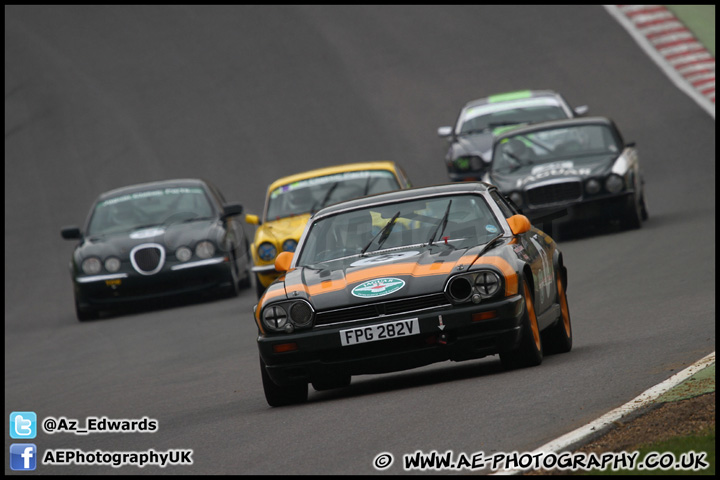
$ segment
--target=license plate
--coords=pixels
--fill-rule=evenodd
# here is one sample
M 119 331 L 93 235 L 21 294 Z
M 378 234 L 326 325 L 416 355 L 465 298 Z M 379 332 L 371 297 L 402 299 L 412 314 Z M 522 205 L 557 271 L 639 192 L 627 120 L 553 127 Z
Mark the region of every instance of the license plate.
M 339 331 L 342 346 L 345 346 L 406 336 L 418 334 L 420 333 L 419 325 L 417 317 L 412 319 L 408 319 L 367 326 L 344 330 Z

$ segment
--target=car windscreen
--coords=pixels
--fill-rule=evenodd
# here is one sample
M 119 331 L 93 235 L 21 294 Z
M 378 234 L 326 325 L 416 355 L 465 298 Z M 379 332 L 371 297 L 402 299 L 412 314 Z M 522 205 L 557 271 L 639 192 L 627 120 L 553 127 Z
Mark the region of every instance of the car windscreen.
M 314 212 L 327 205 L 368 195 L 396 190 L 400 188 L 395 176 L 390 170 L 370 170 L 364 171 L 345 172 L 306 179 L 280 186 L 269 193 L 266 221 L 276 220 L 282 218 Z
M 560 127 L 544 129 L 505 137 L 495 145 L 492 160 L 492 170 L 501 173 L 507 173 L 526 166 L 546 164 L 568 159 L 604 155 L 617 155 L 622 151 L 622 147 L 618 140 L 613 134 L 609 126 L 597 124 L 587 124 L 567 127 Z
M 495 130 L 506 126 L 541 122 L 568 118 L 568 114 L 553 98 L 539 98 L 531 100 L 525 100 L 521 102 L 505 102 L 494 104 L 487 104 L 466 108 L 461 115 L 456 130 L 457 135 L 486 131 L 497 133 Z
M 483 196 L 474 194 L 459 195 L 414 199 L 383 205 L 354 210 L 315 220 L 311 225 L 298 257 L 297 266 L 306 266 L 346 257 L 374 254 L 381 251 L 424 246 L 431 244 L 437 245 L 441 248 L 466 248 L 485 243 L 502 231 L 500 225 Z
M 202 219 L 215 215 L 214 211 L 204 189 L 199 187 L 172 187 L 131 193 L 100 201 L 95 206 L 87 228 L 87 235 L 95 235 L 130 231 L 145 227 L 149 227 Z

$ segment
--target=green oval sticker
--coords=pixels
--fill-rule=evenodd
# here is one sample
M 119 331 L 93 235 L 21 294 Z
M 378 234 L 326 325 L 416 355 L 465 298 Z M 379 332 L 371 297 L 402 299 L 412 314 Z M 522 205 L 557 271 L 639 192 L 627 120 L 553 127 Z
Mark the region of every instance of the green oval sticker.
M 368 281 L 362 283 L 353 288 L 351 292 L 354 296 L 362 298 L 371 298 L 383 296 L 393 293 L 404 287 L 405 283 L 403 280 L 395 278 L 382 278 Z

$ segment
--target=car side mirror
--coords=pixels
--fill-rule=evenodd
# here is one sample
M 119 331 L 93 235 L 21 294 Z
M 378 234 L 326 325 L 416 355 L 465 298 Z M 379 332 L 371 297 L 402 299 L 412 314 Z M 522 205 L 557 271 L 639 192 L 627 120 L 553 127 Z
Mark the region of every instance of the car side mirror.
M 223 205 L 223 211 L 222 218 L 225 219 L 229 217 L 239 215 L 243 213 L 243 208 L 241 204 L 237 203 L 227 204 Z
M 514 235 L 517 235 L 528 232 L 531 228 L 531 224 L 529 220 L 525 215 L 518 214 L 506 219 Z
M 632 141 L 631 142 L 627 142 L 625 145 L 625 147 L 634 147 L 636 146 L 636 142 Z
M 575 115 L 578 116 L 582 116 L 586 114 L 589 110 L 589 107 L 586 105 L 582 105 L 584 106 L 579 106 L 574 108 Z
M 80 239 L 82 238 L 82 234 L 79 228 L 75 226 L 69 226 L 61 228 L 61 235 L 63 239 L 69 240 Z
M 261 221 L 259 217 L 259 216 L 252 214 L 246 214 L 245 217 L 245 222 L 252 225 L 261 225 Z
M 438 128 L 437 132 L 440 137 L 447 137 L 451 136 L 452 132 L 452 127 L 450 126 L 444 126 Z
M 283 251 L 276 257 L 275 262 L 275 267 L 276 271 L 281 272 L 287 272 L 289 269 L 293 259 L 293 252 Z

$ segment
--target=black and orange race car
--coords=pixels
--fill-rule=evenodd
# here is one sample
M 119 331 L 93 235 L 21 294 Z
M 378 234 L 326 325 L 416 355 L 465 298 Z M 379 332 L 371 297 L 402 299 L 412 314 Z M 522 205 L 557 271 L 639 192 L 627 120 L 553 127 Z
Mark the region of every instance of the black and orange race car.
M 284 274 L 268 287 L 255 309 L 262 380 L 267 401 L 272 407 L 307 401 L 309 383 L 317 390 L 348 386 L 353 375 L 398 371 L 447 360 L 459 361 L 497 354 L 506 368 L 539 365 L 545 353 L 568 352 L 572 345 L 572 332 L 566 293 L 567 275 L 560 250 L 549 236 L 534 227 L 490 184 L 470 182 L 419 188 L 386 193 L 340 203 L 318 211 L 308 223 L 294 253 L 284 251 L 276 258 L 276 269 Z

